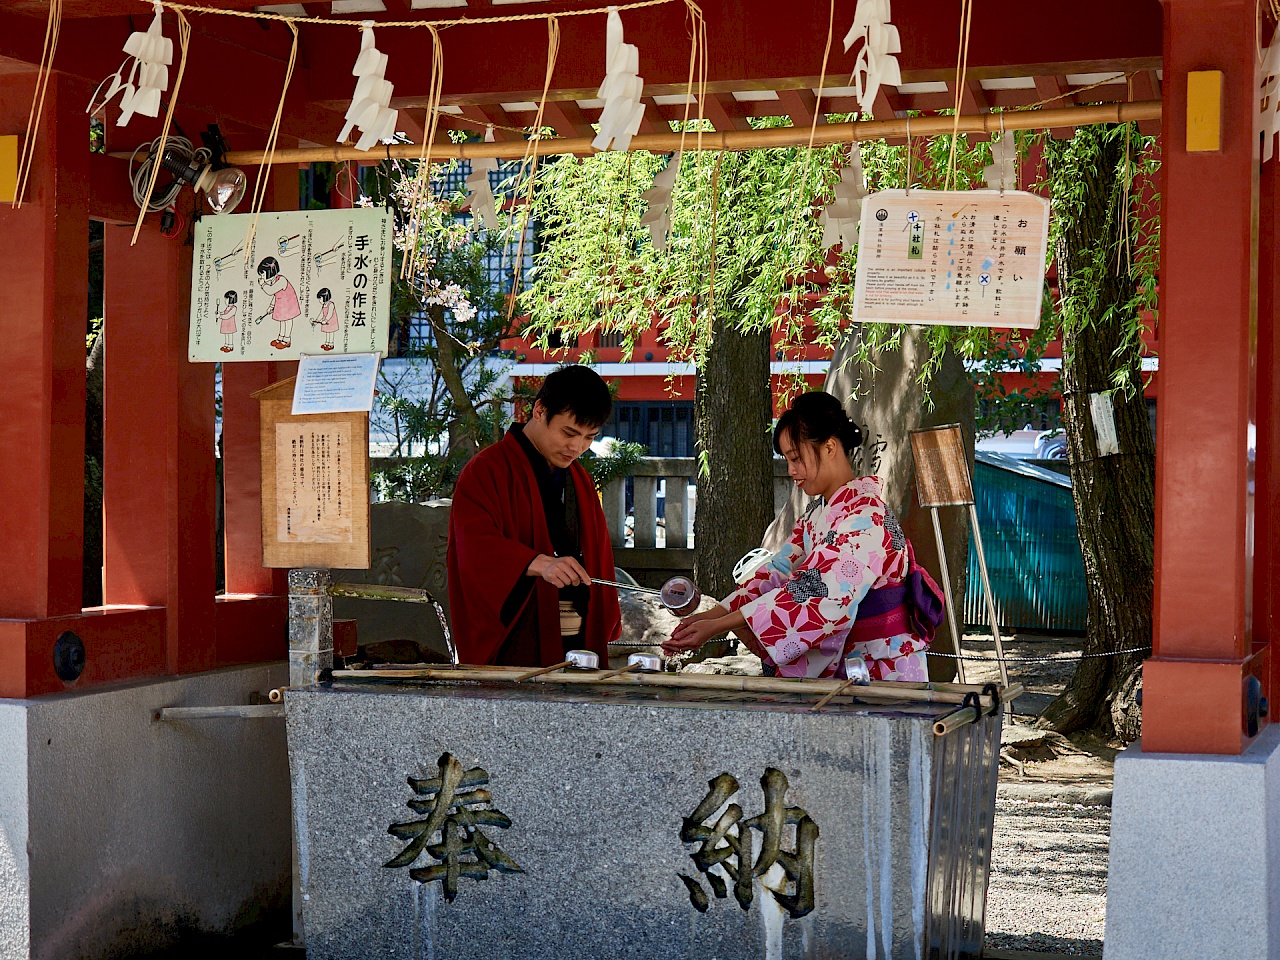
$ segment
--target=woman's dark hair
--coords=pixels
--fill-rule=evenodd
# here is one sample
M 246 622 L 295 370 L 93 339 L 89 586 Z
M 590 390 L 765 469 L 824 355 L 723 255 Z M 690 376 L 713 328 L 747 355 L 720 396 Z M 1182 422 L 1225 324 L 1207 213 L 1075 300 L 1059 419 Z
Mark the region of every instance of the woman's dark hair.
M 542 402 L 549 420 L 559 413 L 568 411 L 580 426 L 594 428 L 602 425 L 611 415 L 612 399 L 607 385 L 596 372 L 582 365 L 568 365 L 556 370 L 545 378 L 535 398 L 535 402 Z
M 848 417 L 843 407 L 836 398 L 822 391 L 814 391 L 801 394 L 779 418 L 773 434 L 773 445 L 776 453 L 781 454 L 780 439 L 784 433 L 789 434 L 794 445 L 798 447 L 802 441 L 818 446 L 835 436 L 849 456 L 864 442 L 861 428 Z
M 329 302 L 331 299 L 331 292 L 329 288 L 322 288 L 316 294 L 317 298 L 323 302 Z
M 269 280 L 274 278 L 280 273 L 280 267 L 278 261 L 273 257 L 266 257 L 257 265 L 257 274 L 264 276 Z
M 223 295 L 229 304 L 234 304 L 238 303 L 238 294 L 234 291 L 228 291 Z

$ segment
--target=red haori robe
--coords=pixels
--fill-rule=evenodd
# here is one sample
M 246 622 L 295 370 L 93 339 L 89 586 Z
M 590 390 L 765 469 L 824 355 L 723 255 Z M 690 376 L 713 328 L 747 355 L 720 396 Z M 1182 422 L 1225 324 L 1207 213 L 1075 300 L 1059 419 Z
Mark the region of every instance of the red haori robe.
M 508 433 L 502 440 L 478 453 L 465 467 L 457 480 L 450 516 L 447 559 L 450 619 L 461 663 L 492 664 L 513 627 L 520 622 L 519 612 L 505 625 L 499 612 L 537 554 L 554 555 L 540 490 L 529 459 L 514 436 Z M 612 546 L 600 502 L 589 474 L 577 461 L 569 467 L 569 477 L 575 486 L 579 515 L 579 539 L 585 569 L 593 578 L 614 579 Z M 583 647 L 599 654 L 602 663 L 608 663 L 608 644 L 620 636 L 620 609 L 615 588 L 592 585 L 583 631 Z M 529 598 L 537 598 L 540 662 L 529 666 L 550 665 L 564 660 L 557 587 L 538 577 Z

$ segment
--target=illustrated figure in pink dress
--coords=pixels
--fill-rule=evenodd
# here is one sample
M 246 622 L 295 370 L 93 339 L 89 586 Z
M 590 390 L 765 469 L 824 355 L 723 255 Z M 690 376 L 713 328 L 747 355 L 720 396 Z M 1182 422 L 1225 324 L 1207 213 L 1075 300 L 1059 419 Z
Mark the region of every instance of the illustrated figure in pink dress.
M 233 352 L 234 336 L 237 330 L 236 316 L 237 312 L 238 294 L 233 290 L 224 294 L 226 304 L 220 311 L 218 315 L 220 332 L 224 335 L 224 344 L 219 349 L 223 352 Z
M 272 310 L 255 319 L 258 324 L 269 315 L 278 323 L 279 336 L 270 343 L 274 347 L 282 350 L 291 346 L 291 334 L 293 322 L 302 312 L 296 290 L 286 277 L 280 274 L 280 265 L 275 257 L 266 257 L 258 265 L 257 270 L 260 288 L 272 297 Z
M 336 307 L 332 302 L 331 291 L 327 288 L 322 288 L 317 292 L 317 297 L 322 303 L 320 317 L 316 320 L 311 321 L 313 325 L 319 325 L 319 329 L 325 334 L 325 341 L 321 346 L 321 350 L 330 351 L 334 350 L 334 335 L 338 328 L 338 322 L 336 312 Z

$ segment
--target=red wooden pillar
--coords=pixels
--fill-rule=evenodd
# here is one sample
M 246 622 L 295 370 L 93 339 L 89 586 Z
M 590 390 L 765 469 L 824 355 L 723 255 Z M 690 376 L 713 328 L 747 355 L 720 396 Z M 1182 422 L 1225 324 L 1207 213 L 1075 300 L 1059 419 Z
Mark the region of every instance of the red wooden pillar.
M 1280 660 L 1271 644 L 1280 636 L 1280 333 L 1277 329 L 1277 319 L 1280 314 L 1280 152 L 1262 167 L 1260 180 L 1257 393 L 1254 544 L 1252 625 L 1254 646 L 1267 646 L 1270 677 L 1268 689 L 1272 704 L 1280 690 Z
M 22 209 L 0 203 L 0 283 L 4 305 L 0 312 L 0 445 L 0 618 L 38 619 L 80 613 L 82 588 L 85 374 L 89 182 L 88 123 L 83 111 L 82 86 L 54 73 L 45 98 L 45 113 Z M 35 71 L 0 75 L 0 133 L 23 133 L 30 108 Z M 8 664 L 8 649 L 0 657 Z
M 187 362 L 191 248 L 161 236 L 155 216 L 145 221 L 135 246 L 129 244 L 133 228 L 109 226 L 105 230 L 104 293 L 106 360 L 104 398 L 104 595 L 106 604 L 137 604 L 166 607 L 166 668 L 169 673 L 195 672 L 215 666 L 214 586 L 215 582 L 214 366 Z
M 1243 692 L 1246 675 L 1261 668 L 1261 657 L 1254 655 L 1245 613 L 1250 568 L 1245 535 L 1252 518 L 1246 452 L 1255 384 L 1257 248 L 1253 219 L 1257 211 L 1258 175 L 1254 116 L 1258 94 L 1256 9 L 1252 0 L 1165 0 L 1160 395 L 1157 447 L 1155 650 L 1144 669 L 1143 751 L 1238 754 L 1245 746 Z M 1222 71 L 1221 146 L 1217 152 L 1187 152 L 1188 72 Z

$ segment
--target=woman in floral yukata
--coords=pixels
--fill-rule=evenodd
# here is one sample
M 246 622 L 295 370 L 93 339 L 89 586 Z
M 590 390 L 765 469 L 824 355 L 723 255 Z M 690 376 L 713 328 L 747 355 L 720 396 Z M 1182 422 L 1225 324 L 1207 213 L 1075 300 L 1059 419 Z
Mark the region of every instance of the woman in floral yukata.
M 856 652 L 864 657 L 873 680 L 928 681 L 925 652 L 942 612 L 940 590 L 914 562 L 912 550 L 895 516 L 881 497 L 878 477 L 855 477 L 849 455 L 862 444 L 862 433 L 835 398 L 823 392 L 803 393 L 779 419 L 774 432 L 774 449 L 787 460 L 789 477 L 815 501 L 796 526 L 787 544 L 719 606 L 683 619 L 663 648 L 668 654 L 695 648 L 730 629 L 762 660 L 766 675 L 815 678 L 845 677 L 844 659 Z

